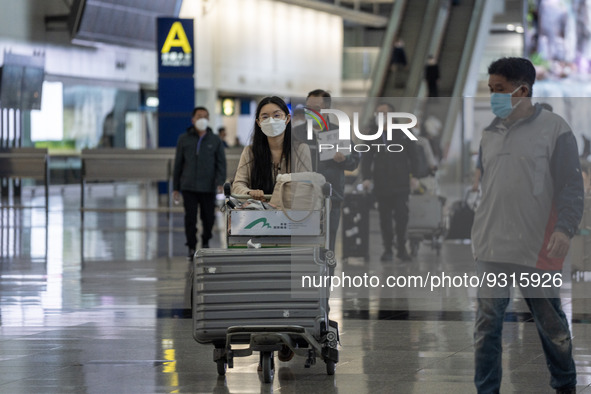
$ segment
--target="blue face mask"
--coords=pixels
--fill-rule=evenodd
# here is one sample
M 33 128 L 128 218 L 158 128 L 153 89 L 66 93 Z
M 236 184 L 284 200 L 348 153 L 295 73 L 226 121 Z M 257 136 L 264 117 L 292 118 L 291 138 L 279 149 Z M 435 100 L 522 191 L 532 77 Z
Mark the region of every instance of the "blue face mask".
M 511 99 L 513 94 L 519 90 L 523 85 L 519 85 L 512 93 L 492 93 L 490 98 L 491 104 L 491 108 L 493 113 L 500 118 L 505 119 L 511 114 L 514 109 L 519 103 L 514 107 L 513 107 Z

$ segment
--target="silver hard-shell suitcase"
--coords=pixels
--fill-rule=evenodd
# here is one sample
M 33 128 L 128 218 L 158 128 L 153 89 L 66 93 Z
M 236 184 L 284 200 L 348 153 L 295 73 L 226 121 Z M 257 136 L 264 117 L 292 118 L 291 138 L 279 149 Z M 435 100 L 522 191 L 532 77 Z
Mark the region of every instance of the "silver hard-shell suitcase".
M 321 258 L 319 248 L 274 248 L 272 249 L 203 249 L 197 252 L 194 268 L 193 305 L 194 338 L 201 343 L 208 343 L 226 340 L 226 330 L 231 326 L 254 325 L 296 325 L 306 327 L 314 336 L 319 334 L 318 320 L 326 317 L 328 306 L 328 293 L 326 288 L 302 288 L 300 283 L 291 282 L 300 274 L 323 276 L 327 275 L 326 263 Z

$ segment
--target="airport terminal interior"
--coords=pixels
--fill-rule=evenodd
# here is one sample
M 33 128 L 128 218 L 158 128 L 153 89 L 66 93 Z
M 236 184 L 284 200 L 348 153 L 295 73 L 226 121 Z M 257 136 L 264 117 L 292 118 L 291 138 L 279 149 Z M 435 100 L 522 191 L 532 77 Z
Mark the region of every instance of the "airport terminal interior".
M 227 370 L 225 377 L 218 377 L 211 344 L 199 344 L 193 339 L 188 276 L 191 268 L 185 257 L 182 214 L 173 214 L 175 232 L 168 232 L 167 215 L 155 212 L 85 212 L 83 225 L 78 207 L 79 188 L 71 188 L 50 194 L 49 214 L 45 215 L 42 195 L 24 200 L 42 208 L 1 211 L 2 228 L 1 355 L 0 393 L 304 393 L 473 393 L 474 355 L 472 340 L 475 312 L 475 293 L 466 288 L 440 296 L 396 297 L 380 287 L 359 299 L 351 289 L 338 289 L 330 297 L 330 318 L 340 323 L 339 361 L 334 376 L 327 375 L 323 360 L 305 369 L 305 357 L 295 356 L 290 362 L 276 362 L 273 384 L 263 383 L 257 355 L 235 359 L 234 368 Z M 503 393 L 550 393 L 549 375 L 535 325 L 523 299 L 516 297 L 507 313 L 503 334 Z M 380 263 L 381 248 L 377 212 L 373 211 L 370 220 L 370 261 L 359 258 L 339 259 L 336 275 L 423 275 L 430 271 L 457 273 L 474 271 L 470 245 L 446 240 L 438 257 L 428 242 L 422 245 L 411 263 Z M 562 288 L 563 307 L 571 323 L 579 393 L 591 390 L 591 376 L 589 370 L 591 341 L 589 300 L 572 295 L 589 293 L 588 282 L 578 281 Z M 112 209 L 155 205 L 148 190 L 129 185 L 113 190 L 113 186 L 93 186 L 87 199 L 92 207 Z M 221 247 L 224 220 L 219 216 L 211 248 Z M 173 258 L 169 258 L 169 238 L 172 234 Z
M 337 278 L 475 275 L 476 269 L 469 236 L 449 236 L 454 203 L 463 202 L 477 210 L 477 198 L 468 202 L 481 130 L 491 119 L 486 66 L 502 56 L 530 56 L 540 77 L 534 86 L 534 100 L 549 102 L 573 127 L 583 161 L 590 153 L 587 115 L 585 99 L 591 95 L 591 42 L 579 40 L 582 6 L 591 13 L 591 2 L 571 0 L 179 0 L 42 0 L 0 0 L 0 48 L 3 52 L 0 101 L 0 393 L 474 393 L 474 326 L 477 302 L 475 286 L 451 283 L 431 291 L 405 292 L 385 286 L 336 286 L 329 295 L 329 319 L 339 324 L 338 361 L 332 374 L 320 356 L 310 365 L 299 353 L 289 361 L 280 361 L 275 351 L 272 381 L 267 383 L 258 352 L 234 359 L 233 366 L 220 375 L 213 344 L 194 340 L 194 261 L 187 258 L 182 205 L 173 203 L 170 182 L 171 159 L 178 135 L 191 125 L 191 109 L 198 104 L 209 108 L 211 129 L 226 128 L 228 178 L 232 180 L 243 145 L 250 144 L 256 104 L 264 96 L 303 97 L 317 87 L 331 92 L 336 103 L 373 97 L 404 97 L 421 104 L 430 93 L 422 71 L 434 53 L 442 73 L 432 111 L 419 120 L 439 165 L 425 184 L 440 204 L 436 228 L 409 234 L 407 248 L 413 259 L 384 261 L 379 215 L 371 196 L 362 191 L 359 171 L 346 172 L 346 195 L 361 202 L 368 229 L 363 229 L 345 202 L 335 248 Z M 513 292 L 504 323 L 501 393 L 554 393 L 535 321 L 519 291 Z M 591 393 L 591 303 L 590 216 L 573 239 L 562 273 L 561 302 L 570 327 L 577 374 L 576 392 Z M 184 55 L 162 56 L 156 49 L 156 16 L 194 20 L 194 75 L 189 75 L 189 110 L 175 111 L 175 95 L 164 95 L 164 83 L 185 94 L 187 80 L 164 74 L 161 64 L 185 66 Z M 211 250 L 227 251 L 229 234 L 224 195 L 218 193 Z M 393 49 L 403 46 L 408 57 L 403 68 L 391 63 Z M 553 17 L 560 14 L 568 27 L 558 35 L 542 22 L 559 23 Z M 178 29 L 172 46 L 186 51 Z M 162 127 L 181 124 L 183 128 L 167 135 Z

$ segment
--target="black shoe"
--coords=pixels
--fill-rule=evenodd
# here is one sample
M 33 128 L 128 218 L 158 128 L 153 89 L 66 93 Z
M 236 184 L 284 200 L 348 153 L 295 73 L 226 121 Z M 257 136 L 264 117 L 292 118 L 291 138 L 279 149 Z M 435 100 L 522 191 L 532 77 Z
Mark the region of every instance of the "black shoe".
M 202 249 L 204 249 L 209 248 L 209 244 L 208 243 L 204 243 L 203 245 L 202 243 Z
M 397 254 L 397 257 L 403 262 L 411 262 L 412 260 L 411 256 L 405 251 L 402 252 Z
M 576 387 L 565 387 L 557 389 L 556 388 L 556 393 L 559 394 L 576 394 Z
M 189 248 L 187 256 L 187 260 L 192 261 L 193 261 L 193 260 L 195 253 L 195 249 Z
M 393 255 L 391 251 L 385 251 L 382 255 L 380 259 L 381 262 L 392 262 L 393 260 Z

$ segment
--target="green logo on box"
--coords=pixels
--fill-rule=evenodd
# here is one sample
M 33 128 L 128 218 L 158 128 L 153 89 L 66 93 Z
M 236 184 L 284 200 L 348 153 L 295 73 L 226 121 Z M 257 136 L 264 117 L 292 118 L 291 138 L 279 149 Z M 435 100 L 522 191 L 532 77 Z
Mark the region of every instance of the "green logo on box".
M 245 228 L 246 229 L 251 229 L 255 226 L 260 223 L 262 224 L 262 227 L 260 228 L 271 228 L 270 224 L 268 223 L 266 218 L 260 218 L 248 224 Z

